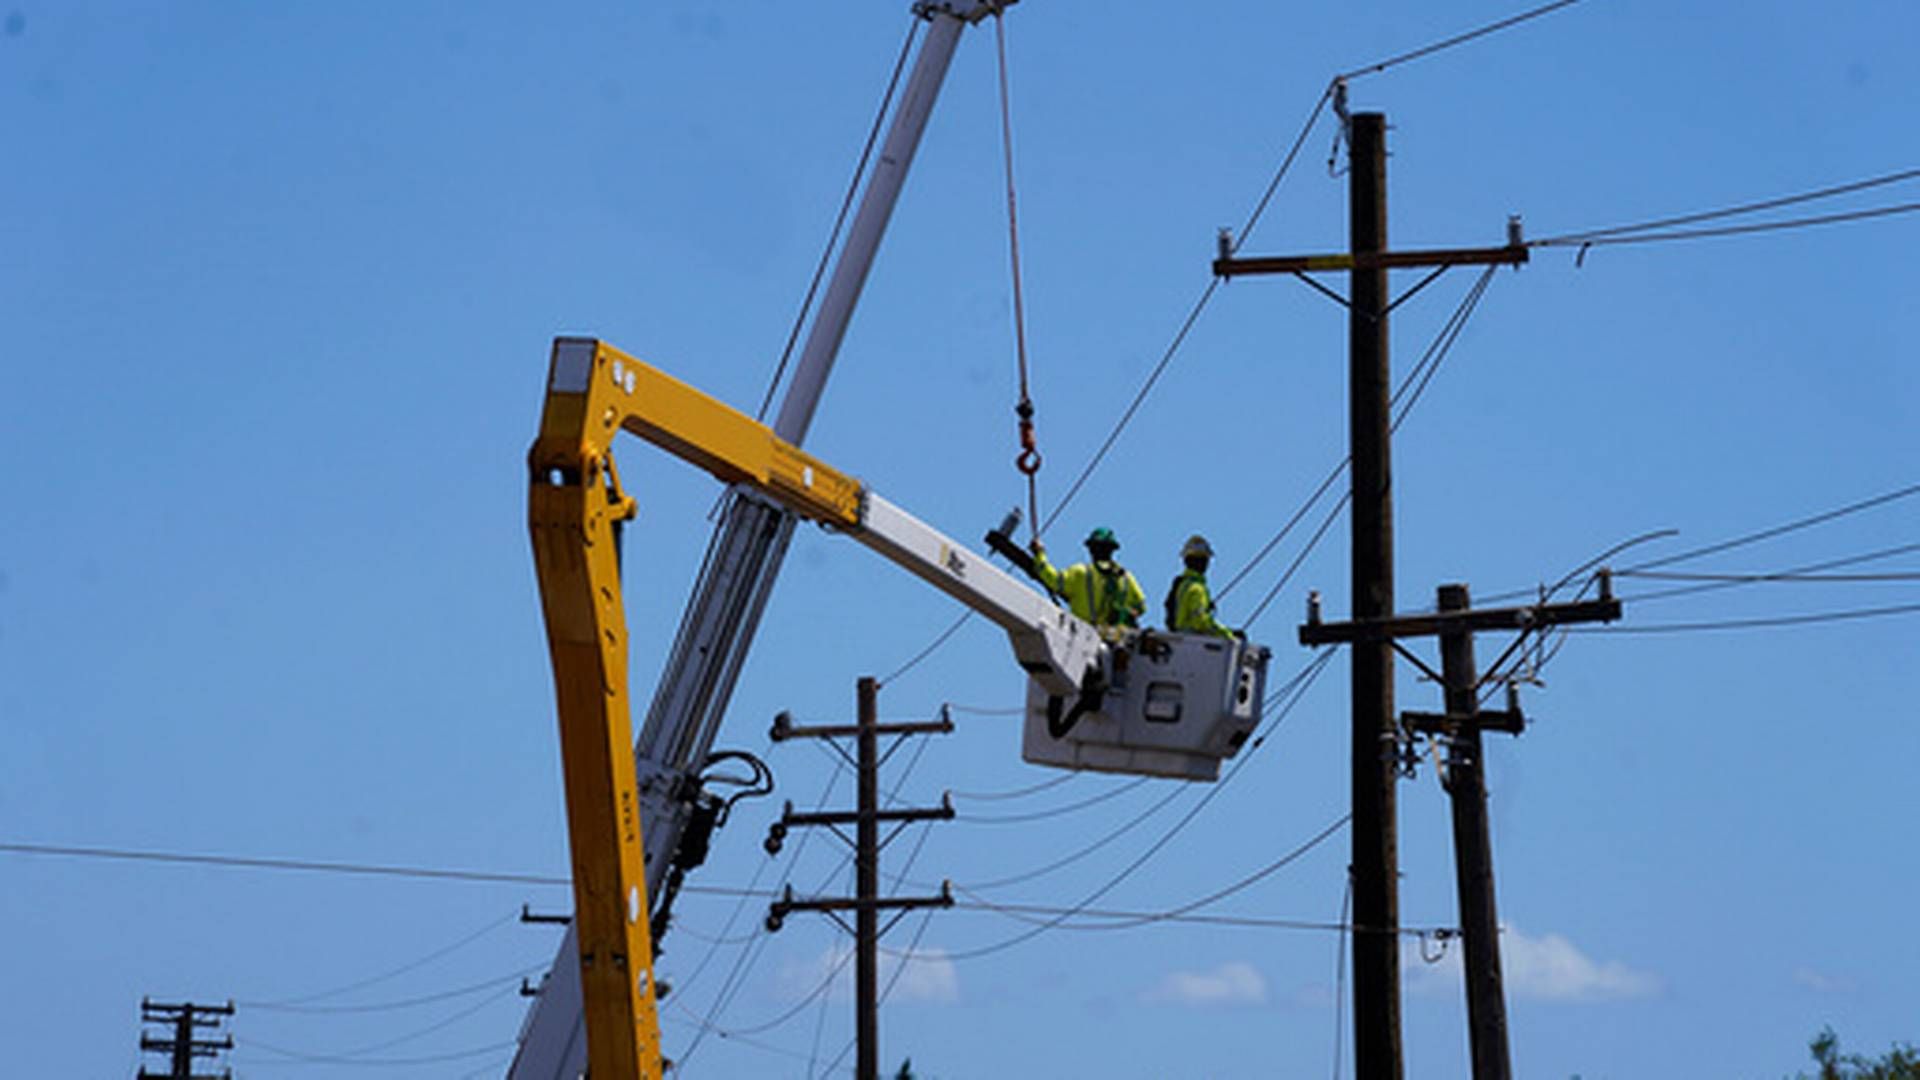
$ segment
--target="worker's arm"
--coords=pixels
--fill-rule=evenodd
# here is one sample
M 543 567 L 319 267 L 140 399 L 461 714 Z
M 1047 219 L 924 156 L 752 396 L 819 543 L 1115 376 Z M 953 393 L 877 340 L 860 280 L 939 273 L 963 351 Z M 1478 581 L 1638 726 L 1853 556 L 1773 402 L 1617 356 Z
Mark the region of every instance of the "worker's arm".
M 1032 546 L 1034 570 L 1034 576 L 1046 589 L 1057 595 L 1064 591 L 1064 575 L 1051 564 L 1044 547 L 1036 540 Z

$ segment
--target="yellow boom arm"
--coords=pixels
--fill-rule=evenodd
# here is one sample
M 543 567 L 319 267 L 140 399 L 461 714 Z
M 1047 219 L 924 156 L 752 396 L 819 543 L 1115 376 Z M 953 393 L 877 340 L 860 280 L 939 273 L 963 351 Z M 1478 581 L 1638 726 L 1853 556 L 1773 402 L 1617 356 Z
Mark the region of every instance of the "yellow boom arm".
M 698 391 L 595 340 L 562 338 L 555 343 L 540 433 L 530 452 L 529 521 L 556 685 L 590 1074 L 596 1078 L 659 1077 L 662 1069 L 628 697 L 626 629 L 614 529 L 634 514 L 634 502 L 620 490 L 610 444 L 622 428 L 666 448 L 724 479 L 765 489 L 802 516 L 850 526 L 858 520 L 859 483 L 776 438 L 769 429 Z
M 628 697 L 626 632 L 616 541 L 617 526 L 634 516 L 635 504 L 621 489 L 610 449 L 617 432 L 625 430 L 695 463 L 722 480 L 758 490 L 800 517 L 834 526 L 1004 628 L 1021 665 L 1056 702 L 1077 695 L 1104 663 L 1105 645 L 1091 626 L 844 474 L 775 436 L 771 428 L 596 339 L 560 338 L 555 341 L 540 433 L 530 452 L 530 528 L 556 683 L 590 1073 L 593 1077 L 657 1077 L 662 1068 L 652 973 L 652 949 Z

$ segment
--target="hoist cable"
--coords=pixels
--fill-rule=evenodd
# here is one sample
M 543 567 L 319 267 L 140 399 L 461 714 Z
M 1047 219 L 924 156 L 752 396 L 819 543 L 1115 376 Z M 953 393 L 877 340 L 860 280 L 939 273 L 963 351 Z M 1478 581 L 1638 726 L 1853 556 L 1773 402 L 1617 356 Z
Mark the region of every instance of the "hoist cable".
M 1037 448 L 1033 422 L 1034 408 L 1030 394 L 1028 354 L 1024 323 L 1024 307 L 1017 216 L 1008 68 L 1003 13 L 997 7 L 994 12 L 995 39 L 998 65 L 998 90 L 1005 183 L 1014 324 L 1019 386 L 1019 399 L 1017 405 L 1019 452 L 1015 460 L 1016 467 L 1026 479 L 1029 529 L 1032 537 L 1037 539 L 1040 526 L 1037 493 L 1037 474 L 1043 460 Z
M 879 108 L 876 114 L 828 238 L 815 269 L 771 380 L 756 415 L 756 420 L 764 420 L 783 377 L 838 242 L 849 212 L 852 207 L 903 72 L 921 21 L 917 17 L 910 20 L 909 28 Z

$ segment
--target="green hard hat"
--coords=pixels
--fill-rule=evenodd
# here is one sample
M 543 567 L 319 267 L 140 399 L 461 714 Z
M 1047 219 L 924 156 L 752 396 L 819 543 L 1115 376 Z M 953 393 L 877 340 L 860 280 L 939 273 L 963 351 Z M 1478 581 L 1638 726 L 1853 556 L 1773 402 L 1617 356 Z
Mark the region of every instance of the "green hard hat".
M 1116 549 L 1120 546 L 1112 529 L 1104 525 L 1093 529 L 1086 538 L 1085 544 L 1090 547 L 1097 545 L 1106 545 Z

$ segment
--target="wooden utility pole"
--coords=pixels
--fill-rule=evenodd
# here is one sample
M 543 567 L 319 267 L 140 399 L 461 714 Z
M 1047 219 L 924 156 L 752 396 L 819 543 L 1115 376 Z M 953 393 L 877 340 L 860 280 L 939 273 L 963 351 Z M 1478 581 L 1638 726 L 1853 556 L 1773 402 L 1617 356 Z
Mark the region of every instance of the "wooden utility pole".
M 909 909 L 953 906 L 951 891 L 944 884 L 939 897 L 879 897 L 879 852 L 905 825 L 917 820 L 951 820 L 955 813 L 949 800 L 937 808 L 880 810 L 878 768 L 899 742 L 882 755 L 877 740 L 883 733 L 899 736 L 953 732 L 952 720 L 944 709 L 939 721 L 883 724 L 877 718 L 877 679 L 862 676 L 857 685 L 857 724 L 796 726 L 785 712 L 776 717 L 771 734 L 774 742 L 796 737 L 852 737 L 856 740 L 857 808 L 853 812 L 796 813 L 788 802 L 780 820 L 771 826 L 764 845 L 769 854 L 778 853 L 791 826 L 827 826 L 845 841 L 840 825 L 855 825 L 856 896 L 848 897 L 796 899 L 790 885 L 781 899 L 771 903 L 765 926 L 777 932 L 792 911 L 820 911 L 851 931 L 856 941 L 856 1077 L 860 1080 L 879 1080 L 878 1011 L 878 940 L 894 923 L 880 928 L 877 916 L 883 908 L 896 911 L 894 922 Z M 895 822 L 895 829 L 884 841 L 878 833 L 881 822 Z M 856 924 L 849 929 L 837 912 L 852 909 Z
M 1445 713 L 1451 724 L 1445 780 L 1451 804 L 1459 917 L 1462 931 L 1471 1063 L 1475 1080 L 1512 1080 L 1500 952 L 1481 731 L 1493 715 L 1479 710 L 1479 685 L 1471 630 L 1452 628 L 1440 636 Z M 1443 613 L 1469 610 L 1469 591 L 1465 584 L 1448 584 L 1438 588 L 1438 609 Z M 1509 730 L 1517 734 L 1522 720 L 1514 709 Z
M 200 1058 L 214 1058 L 234 1045 L 231 1034 L 216 1040 L 198 1037 L 201 1028 L 219 1028 L 236 1010 L 231 1002 L 221 1005 L 201 1005 L 190 1002 L 176 1004 L 158 1003 L 142 999 L 142 1023 L 162 1025 L 171 1032 L 169 1038 L 142 1033 L 140 1046 L 143 1053 L 158 1053 L 167 1056 L 168 1072 L 148 1072 L 144 1064 L 136 1075 L 142 1080 L 217 1080 L 231 1077 L 231 1070 L 224 1070 L 218 1074 L 193 1072 L 194 1062 Z
M 1285 273 L 1305 278 L 1309 272 L 1350 270 L 1349 311 L 1349 429 L 1352 508 L 1351 591 L 1355 624 L 1389 619 L 1394 608 L 1389 337 L 1388 269 L 1525 263 L 1528 255 L 1514 224 L 1503 247 L 1387 252 L 1385 115 L 1365 112 L 1348 116 L 1350 252 L 1343 254 L 1239 258 L 1230 237 L 1224 236 L 1213 270 L 1222 277 Z M 1400 1007 L 1396 784 L 1399 741 L 1395 712 L 1391 636 L 1351 640 L 1351 743 L 1353 923 L 1354 927 L 1353 994 L 1356 1075 L 1362 1080 L 1400 1080 L 1404 1075 Z M 1321 292 L 1331 291 L 1307 278 Z
M 1354 257 L 1349 296 L 1349 434 L 1351 461 L 1351 595 L 1355 620 L 1391 615 L 1394 608 L 1392 503 L 1389 420 L 1390 382 L 1386 268 L 1359 265 L 1362 258 L 1386 250 L 1385 118 L 1381 113 L 1353 113 L 1348 138 L 1350 153 L 1350 248 Z M 1351 746 L 1353 919 L 1356 926 L 1385 931 L 1398 927 L 1395 709 L 1391 644 L 1382 642 L 1356 643 L 1351 652 Z M 1397 934 L 1376 932 L 1354 935 L 1354 1004 L 1356 1076 L 1369 1080 L 1398 1080 L 1403 1075 Z

